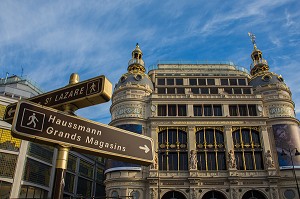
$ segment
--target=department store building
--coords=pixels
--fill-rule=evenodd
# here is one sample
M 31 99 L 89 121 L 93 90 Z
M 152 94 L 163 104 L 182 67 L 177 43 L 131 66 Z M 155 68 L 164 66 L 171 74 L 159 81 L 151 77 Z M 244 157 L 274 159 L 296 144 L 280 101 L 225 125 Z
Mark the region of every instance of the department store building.
M 143 54 L 138 44 L 134 50 L 128 64 L 127 72 L 121 76 L 114 89 L 110 110 L 112 118 L 110 125 L 115 126 L 152 137 L 154 141 L 154 146 L 155 153 L 154 164 L 148 167 L 108 160 L 105 183 L 107 196 L 112 197 L 143 199 L 210 199 L 214 198 L 223 199 L 299 199 L 297 188 L 296 177 L 300 180 L 300 156 L 296 148 L 300 149 L 299 121 L 295 117 L 294 104 L 291 93 L 282 76 L 273 72 L 254 42 L 254 46 L 251 56 L 252 60 L 249 73 L 245 68 L 239 67 L 230 62 L 161 62 L 149 69 L 147 74 L 144 62 L 142 58 Z M 293 163 L 297 171 L 293 174 Z

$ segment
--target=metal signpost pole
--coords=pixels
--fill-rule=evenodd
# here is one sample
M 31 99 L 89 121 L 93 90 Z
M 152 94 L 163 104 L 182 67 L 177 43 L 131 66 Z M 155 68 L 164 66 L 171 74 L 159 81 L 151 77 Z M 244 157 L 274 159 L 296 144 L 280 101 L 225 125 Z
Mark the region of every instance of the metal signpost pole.
M 70 151 L 70 147 L 62 146 L 60 145 L 56 148 L 58 148 L 58 154 L 56 162 L 55 176 L 55 180 L 53 190 L 52 198 L 55 199 L 63 199 L 63 195 L 65 183 L 65 179 L 67 167 L 69 151 Z M 71 115 L 75 115 L 74 112 L 76 111 L 76 107 L 74 105 L 70 104 L 66 104 L 65 106 L 64 104 L 64 112 Z M 72 73 L 70 77 L 69 84 L 75 84 L 79 82 L 79 75 L 75 73 Z

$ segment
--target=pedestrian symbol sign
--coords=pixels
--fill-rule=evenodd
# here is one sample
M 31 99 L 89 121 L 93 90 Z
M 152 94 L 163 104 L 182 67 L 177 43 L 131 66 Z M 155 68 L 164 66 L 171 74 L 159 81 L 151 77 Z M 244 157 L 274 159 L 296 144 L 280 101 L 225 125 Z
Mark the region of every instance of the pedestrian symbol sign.
M 45 114 L 28 109 L 24 109 L 24 111 L 22 117 L 21 123 L 20 125 L 25 128 L 32 129 L 30 130 L 42 131 L 44 122 Z

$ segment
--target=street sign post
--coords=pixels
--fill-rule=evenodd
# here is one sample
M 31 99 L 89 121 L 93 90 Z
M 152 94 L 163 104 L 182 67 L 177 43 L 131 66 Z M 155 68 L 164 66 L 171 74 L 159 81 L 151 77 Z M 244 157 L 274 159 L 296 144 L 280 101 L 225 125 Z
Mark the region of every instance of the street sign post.
M 68 115 L 55 109 L 47 107 L 27 101 L 20 101 L 18 104 L 12 126 L 12 132 L 13 136 L 21 139 L 53 145 L 57 144 L 63 146 L 71 147 L 76 151 L 92 154 L 128 162 L 144 165 L 149 165 L 153 163 L 153 142 L 152 138 L 110 126 L 74 116 Z
M 87 80 L 74 84 L 70 84 L 66 86 L 56 90 L 49 92 L 27 99 L 29 101 L 37 103 L 46 106 L 58 109 L 63 110 L 62 106 L 66 104 L 70 104 L 74 105 L 78 109 L 98 104 L 106 102 L 110 100 L 112 93 L 112 85 L 110 81 L 103 75 Z M 4 116 L 3 120 L 7 122 L 12 123 L 16 108 L 16 102 L 15 104 L 11 104 L 7 106 Z

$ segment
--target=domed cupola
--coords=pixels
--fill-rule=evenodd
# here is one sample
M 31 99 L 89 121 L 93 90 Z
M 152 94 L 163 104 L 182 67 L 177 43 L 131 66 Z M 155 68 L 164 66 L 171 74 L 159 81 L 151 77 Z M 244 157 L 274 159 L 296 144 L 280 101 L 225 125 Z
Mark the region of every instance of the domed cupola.
M 269 67 L 267 62 L 262 56 L 262 51 L 259 50 L 256 45 L 256 39 L 255 35 L 249 32 L 248 34 L 250 37 L 254 47 L 253 51 L 251 55 L 251 57 L 253 62 L 250 67 L 251 69 L 251 75 L 253 76 L 259 74 L 257 73 L 262 73 L 268 71 L 269 71 Z
M 128 64 L 127 73 L 122 75 L 115 87 L 115 91 L 126 86 L 139 86 L 144 87 L 148 89 L 152 92 L 154 88 L 152 82 L 147 74 L 145 74 L 145 65 L 143 60 L 142 57 L 143 54 L 137 42 L 136 47 L 132 52 L 132 57 L 129 61 Z

